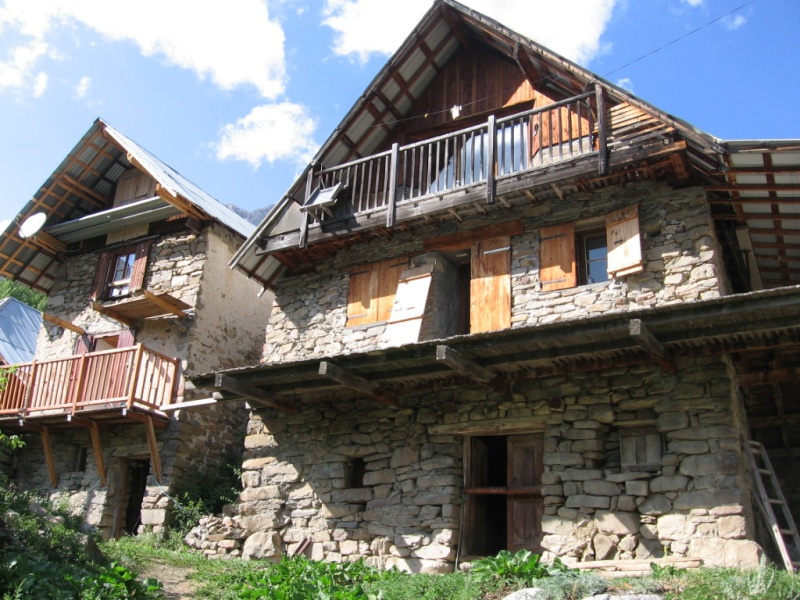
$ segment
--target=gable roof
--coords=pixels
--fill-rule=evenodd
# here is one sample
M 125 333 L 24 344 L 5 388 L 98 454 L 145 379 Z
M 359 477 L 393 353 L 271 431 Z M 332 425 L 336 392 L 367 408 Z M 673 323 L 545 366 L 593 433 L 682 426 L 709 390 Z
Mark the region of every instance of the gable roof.
M 623 89 L 497 22 L 453 0 L 436 0 L 431 8 L 358 99 L 318 151 L 315 157 L 231 260 L 230 265 L 241 270 L 264 285 L 269 287 L 280 272 L 282 265 L 275 257 L 258 252 L 266 238 L 297 229 L 300 218 L 298 208 L 304 202 L 307 176 L 315 167 L 341 164 L 376 152 L 403 120 L 408 119 L 414 106 L 437 75 L 460 48 L 477 45 L 516 64 L 528 80 L 555 90 L 568 97 L 581 95 L 590 85 L 599 85 L 605 90 L 610 105 L 628 103 L 673 130 L 677 138 L 685 141 L 688 164 L 699 179 L 722 187 L 721 201 L 740 195 L 732 188 L 738 185 L 737 178 L 723 175 L 734 167 L 729 156 L 743 150 L 735 143 L 730 144 L 698 129 L 689 123 L 664 112 Z M 752 154 L 761 149 L 765 154 L 761 165 L 770 165 L 768 154 L 786 152 L 800 146 L 800 141 L 753 143 L 746 151 Z M 800 173 L 800 158 L 785 154 L 782 165 Z M 717 213 L 746 214 L 736 202 L 724 207 L 720 201 Z M 795 189 L 800 189 L 795 175 Z
M 98 235 L 136 223 L 150 222 L 175 215 L 186 214 L 201 220 L 217 222 L 245 238 L 253 232 L 254 226 L 211 196 L 138 144 L 98 118 L 56 169 L 0 235 L 0 275 L 17 280 L 33 288 L 48 293 L 55 275 L 58 254 L 63 251 L 68 243 Z M 112 208 L 116 183 L 124 171 L 134 166 L 150 175 L 157 183 L 158 197 L 135 202 L 124 207 Z M 41 211 L 47 216 L 43 230 L 34 237 L 26 239 L 20 236 L 19 227 L 27 218 Z
M 0 359 L 9 364 L 17 364 L 31 361 L 34 357 L 37 339 L 42 319 L 42 315 L 39 311 L 12 297 L 7 297 L 0 300 Z

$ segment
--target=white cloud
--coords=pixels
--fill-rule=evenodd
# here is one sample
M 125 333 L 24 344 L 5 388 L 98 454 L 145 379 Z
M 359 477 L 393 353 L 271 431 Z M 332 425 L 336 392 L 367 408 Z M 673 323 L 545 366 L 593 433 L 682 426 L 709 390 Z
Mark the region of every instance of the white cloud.
M 33 42 L 27 45 L 17 46 L 10 51 L 6 60 L 0 63 L 0 92 L 5 88 L 20 89 L 28 87 L 33 88 L 36 82 L 33 70 L 38 60 L 47 53 L 47 45 L 41 42 Z
M 90 78 L 87 76 L 83 76 L 80 80 L 75 89 L 76 98 L 80 99 L 85 97 L 88 92 L 91 82 Z
M 302 164 L 310 161 L 318 146 L 312 138 L 316 123 L 303 106 L 289 102 L 257 106 L 245 117 L 223 127 L 216 149 L 216 157 L 221 160 L 231 159 L 247 161 L 256 169 L 264 162 L 274 162 L 278 160 L 290 160 Z
M 44 72 L 39 72 L 35 78 L 33 88 L 33 95 L 37 98 L 41 97 L 46 89 L 49 79 L 48 75 Z
M 701 6 L 703 5 L 705 0 L 682 0 L 683 2 L 684 3 L 689 5 L 690 6 L 694 7 Z
M 743 26 L 747 21 L 747 20 L 744 16 L 740 15 L 730 16 L 730 15 L 723 18 L 723 23 L 726 29 L 733 31 Z
M 559 2 L 534 2 L 530 0 L 468 0 L 470 7 L 510 27 L 519 33 L 579 63 L 586 63 L 601 51 L 600 37 L 605 29 L 617 0 L 563 0 Z M 334 30 L 335 36 L 333 51 L 338 55 L 347 56 L 363 62 L 374 54 L 388 55 L 396 50 L 431 4 L 431 0 L 403 0 L 403 10 L 387 12 L 386 0 L 325 0 L 323 23 Z M 563 23 L 569 23 L 569 35 L 564 34 Z
M 243 85 L 253 85 L 263 97 L 271 99 L 283 94 L 286 78 L 283 29 L 277 21 L 271 19 L 265 2 L 261 0 L 233 0 L 225 3 L 193 0 L 140 0 L 121 14 L 117 4 L 105 0 L 7 0 L 0 10 L 0 29 L 11 28 L 32 39 L 31 47 L 50 49 L 50 37 L 58 28 L 80 24 L 96 31 L 110 40 L 132 42 L 146 56 L 159 56 L 169 64 L 194 71 L 201 78 L 208 78 L 221 88 L 227 90 Z M 20 72 L 23 80 L 30 76 L 26 70 L 34 67 L 35 61 L 21 65 L 8 61 Z
M 616 85 L 634 94 L 634 88 L 632 80 L 627 77 L 619 79 L 616 83 Z

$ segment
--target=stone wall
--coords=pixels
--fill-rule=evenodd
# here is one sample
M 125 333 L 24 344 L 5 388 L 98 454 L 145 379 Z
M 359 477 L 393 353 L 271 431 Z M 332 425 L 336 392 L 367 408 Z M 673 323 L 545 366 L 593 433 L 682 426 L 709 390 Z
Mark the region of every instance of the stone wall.
M 340 401 L 305 407 L 293 416 L 264 409 L 251 417 L 245 442 L 243 491 L 228 526 L 244 541 L 240 549 L 245 556 L 268 557 L 283 551 L 295 552 L 305 541 L 305 553 L 316 560 L 343 561 L 364 557 L 373 565 L 434 573 L 452 569 L 460 538 L 463 485 L 464 436 L 440 433 L 459 425 L 484 426 L 493 419 L 533 419 L 544 440 L 542 546 L 551 554 L 580 561 L 671 556 L 699 556 L 708 564 L 755 565 L 760 553 L 751 528 L 750 481 L 740 448 L 746 431 L 741 402 L 731 378 L 730 365 L 721 358 L 680 361 L 678 375 L 669 375 L 650 365 L 560 377 L 518 380 L 507 397 L 472 386 L 401 397 L 399 407 L 382 407 L 368 400 Z M 643 472 L 621 466 L 620 436 L 628 426 L 650 425 L 663 445 L 656 466 Z M 363 480 L 355 486 L 353 470 L 360 462 L 364 468 Z M 238 550 L 238 542 L 228 542 L 228 548 Z M 209 554 L 219 550 L 206 544 Z
M 644 307 L 718 297 L 728 292 L 718 245 L 702 188 L 675 189 L 649 182 L 599 190 L 591 194 L 574 194 L 559 202 L 531 206 L 502 213 L 502 220 L 522 220 L 525 233 L 511 238 L 512 250 L 511 269 L 512 327 L 523 327 L 585 317 L 592 314 L 640 309 Z M 316 273 L 286 279 L 280 283 L 267 330 L 262 356 L 264 362 L 293 361 L 372 349 L 388 345 L 385 336 L 385 322 L 345 328 L 350 269 L 357 265 L 407 255 L 414 265 L 432 259 L 423 253 L 423 239 L 455 232 L 451 225 L 436 227 L 430 224 L 396 234 L 389 240 L 382 238 L 344 250 L 318 265 Z M 645 264 L 644 271 L 618 280 L 557 291 L 542 291 L 539 276 L 539 227 L 597 218 L 634 203 L 639 205 L 642 251 Z M 489 218 L 460 225 L 461 229 L 491 225 L 494 221 Z
M 191 306 L 185 318 L 169 315 L 146 319 L 136 325 L 136 341 L 165 355 L 180 358 L 181 371 L 199 372 L 258 362 L 271 297 L 257 298 L 259 286 L 238 272 L 231 271 L 226 264 L 242 239 L 220 225 L 210 225 L 198 233 L 185 230 L 152 241 L 143 287 L 155 293 L 167 292 Z M 107 426 L 102 439 L 108 470 L 108 487 L 100 487 L 88 434 L 81 430 L 52 431 L 52 444 L 58 460 L 59 485 L 51 489 L 39 438 L 30 435 L 27 448 L 15 457 L 14 479 L 20 484 L 49 495 L 65 495 L 76 509 L 84 509 L 89 522 L 100 527 L 106 536 L 111 530 L 117 503 L 116 491 L 122 484 L 122 461 L 136 457 L 149 458 L 144 426 L 132 421 L 127 425 Z M 173 496 L 186 486 L 238 458 L 248 416 L 242 402 L 172 412 L 168 426 L 156 430 L 164 477 L 159 485 L 151 472 L 141 511 L 142 525 L 158 530 L 168 521 Z M 68 259 L 49 299 L 47 311 L 79 326 L 94 336 L 117 332 L 126 327 L 92 309 L 89 301 L 99 254 L 89 253 Z M 78 335 L 72 332 L 45 322 L 37 348 L 37 360 L 74 355 Z M 75 473 L 72 448 L 89 448 L 86 470 Z M 182 401 L 184 392 L 182 376 L 175 401 Z

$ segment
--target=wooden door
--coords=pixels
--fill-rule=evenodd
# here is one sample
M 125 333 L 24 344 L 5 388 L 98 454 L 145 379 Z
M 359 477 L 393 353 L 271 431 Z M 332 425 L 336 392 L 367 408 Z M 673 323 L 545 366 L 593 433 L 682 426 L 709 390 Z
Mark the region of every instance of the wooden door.
M 505 329 L 511 326 L 510 236 L 500 236 L 499 237 L 481 240 L 473 244 L 471 254 L 470 319 L 470 333 L 476 333 Z
M 543 500 L 541 492 L 541 475 L 543 471 L 543 445 L 542 434 L 527 434 L 507 437 L 508 470 L 507 477 L 508 485 L 507 508 L 507 549 L 512 552 L 525 548 L 536 551 L 540 549 L 541 539 L 541 521 L 543 513 Z

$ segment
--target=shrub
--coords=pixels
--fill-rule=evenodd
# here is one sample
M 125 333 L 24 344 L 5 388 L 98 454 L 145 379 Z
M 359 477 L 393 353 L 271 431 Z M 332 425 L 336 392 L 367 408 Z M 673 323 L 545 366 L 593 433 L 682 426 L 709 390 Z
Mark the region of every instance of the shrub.
M 514 554 L 506 550 L 502 550 L 494 557 L 489 557 L 474 561 L 470 574 L 477 583 L 483 586 L 508 587 L 523 587 L 531 585 L 534 581 L 549 576 L 548 567 L 540 562 L 541 556 L 523 548 Z

